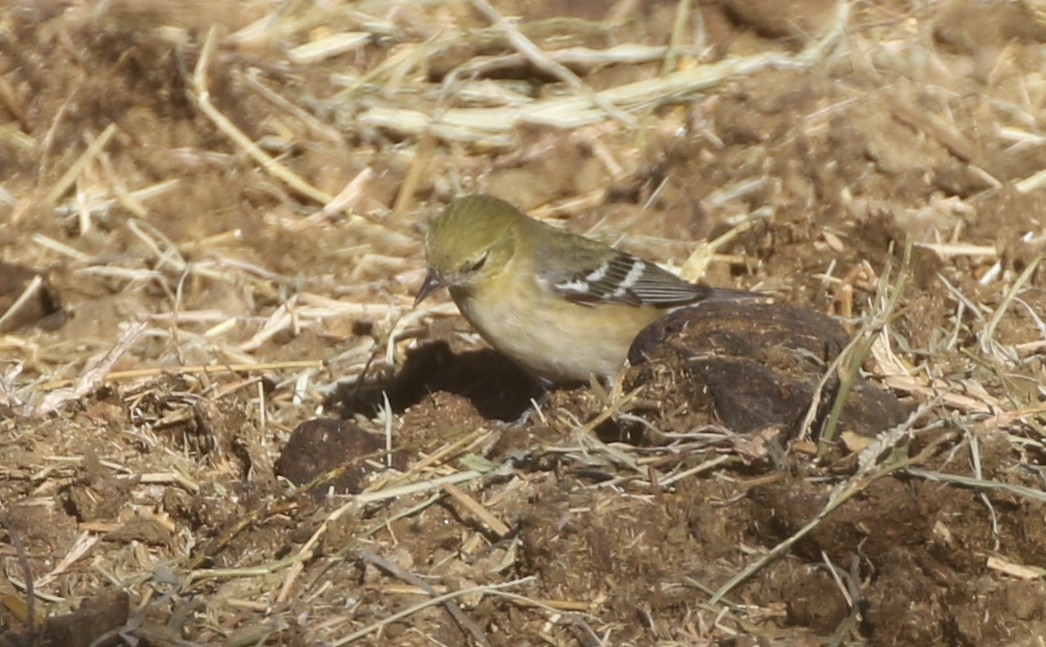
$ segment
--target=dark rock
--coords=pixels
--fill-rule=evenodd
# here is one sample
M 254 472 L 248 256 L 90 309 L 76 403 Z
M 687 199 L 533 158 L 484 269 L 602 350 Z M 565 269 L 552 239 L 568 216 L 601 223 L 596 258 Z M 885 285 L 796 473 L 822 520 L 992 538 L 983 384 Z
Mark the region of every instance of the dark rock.
M 296 485 L 303 485 L 330 471 L 329 477 L 316 484 L 310 491 L 315 498 L 320 499 L 330 490 L 339 493 L 359 493 L 363 489 L 367 474 L 376 470 L 361 457 L 380 452 L 384 449 L 384 442 L 378 437 L 367 432 L 351 421 L 324 419 L 313 419 L 300 424 L 295 428 L 274 467 L 275 474 L 286 478 Z M 385 456 L 376 456 L 373 462 L 385 464 Z M 394 454 L 394 463 L 402 467 L 403 460 Z
M 850 341 L 840 325 L 833 318 L 808 310 L 774 304 L 719 302 L 676 311 L 644 329 L 633 342 L 629 357 L 635 383 L 669 381 L 655 386 L 651 392 L 681 396 L 685 402 L 674 402 L 675 407 L 684 403 L 690 411 L 703 411 L 739 434 L 771 427 L 782 429 L 788 438 L 798 433 L 825 370 Z M 876 387 L 858 376 L 848 396 L 838 431 L 848 430 L 871 437 L 904 421 L 907 411 L 893 394 Z M 832 375 L 822 391 L 813 428 L 816 432 L 833 403 L 839 384 L 838 377 Z

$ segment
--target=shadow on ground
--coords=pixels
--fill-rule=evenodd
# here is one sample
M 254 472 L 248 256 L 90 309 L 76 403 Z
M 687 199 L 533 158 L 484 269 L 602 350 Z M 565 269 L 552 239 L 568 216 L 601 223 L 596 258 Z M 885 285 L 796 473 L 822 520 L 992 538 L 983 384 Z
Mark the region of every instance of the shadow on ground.
M 360 413 L 370 416 L 383 407 L 386 395 L 393 411 L 399 413 L 420 402 L 430 394 L 442 391 L 461 396 L 470 401 L 483 418 L 507 421 L 517 420 L 531 405 L 531 400 L 538 398 L 544 393 L 542 387 L 518 366 L 492 349 L 485 349 L 454 353 L 447 342 L 441 340 L 425 344 L 408 352 L 406 360 L 401 370 L 388 378 L 359 387 L 352 385 L 337 390 L 329 404 L 344 416 Z

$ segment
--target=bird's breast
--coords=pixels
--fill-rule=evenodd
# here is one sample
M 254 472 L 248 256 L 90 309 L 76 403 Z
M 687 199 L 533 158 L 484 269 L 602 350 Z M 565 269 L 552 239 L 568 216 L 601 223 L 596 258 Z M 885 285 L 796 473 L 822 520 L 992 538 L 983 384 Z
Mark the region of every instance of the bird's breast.
M 451 294 L 463 315 L 489 344 L 537 376 L 554 382 L 587 381 L 592 374 L 602 377 L 615 375 L 624 363 L 631 342 L 640 329 L 655 319 L 657 314 L 626 306 L 587 307 L 551 297 L 545 301 L 520 298 L 515 294 L 477 294 L 452 289 Z

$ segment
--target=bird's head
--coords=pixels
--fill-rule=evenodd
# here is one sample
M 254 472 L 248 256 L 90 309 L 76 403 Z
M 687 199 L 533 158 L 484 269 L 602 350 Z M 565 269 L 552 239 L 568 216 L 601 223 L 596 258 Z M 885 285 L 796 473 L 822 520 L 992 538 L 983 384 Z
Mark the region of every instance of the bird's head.
M 439 288 L 447 287 L 470 291 L 485 280 L 489 280 L 505 269 L 514 252 L 518 227 L 525 217 L 512 205 L 500 199 L 485 195 L 472 195 L 454 199 L 444 212 L 431 222 L 426 238 L 426 256 L 429 272 L 415 299 L 415 306 Z

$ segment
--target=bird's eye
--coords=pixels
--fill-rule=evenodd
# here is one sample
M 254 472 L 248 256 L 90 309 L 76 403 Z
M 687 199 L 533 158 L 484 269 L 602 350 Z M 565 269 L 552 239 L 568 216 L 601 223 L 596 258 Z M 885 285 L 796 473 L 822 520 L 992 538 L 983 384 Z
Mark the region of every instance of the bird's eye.
M 472 273 L 477 271 L 483 267 L 487 260 L 489 254 L 484 252 L 481 256 L 466 263 L 462 267 L 462 273 Z

